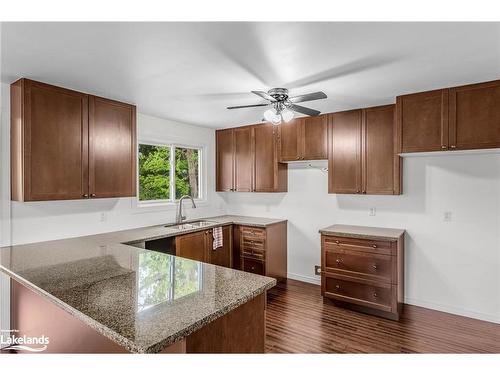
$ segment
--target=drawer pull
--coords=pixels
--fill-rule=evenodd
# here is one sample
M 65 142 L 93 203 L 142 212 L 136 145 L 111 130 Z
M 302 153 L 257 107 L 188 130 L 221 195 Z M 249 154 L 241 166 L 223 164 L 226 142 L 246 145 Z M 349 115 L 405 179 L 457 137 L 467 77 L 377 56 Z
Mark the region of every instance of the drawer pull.
M 376 292 L 374 292 L 373 295 L 373 297 L 377 298 L 377 296 L 378 296 Z
M 373 248 L 377 248 L 378 246 L 375 244 L 372 245 Z
M 376 264 L 372 266 L 374 270 L 377 270 L 378 268 L 378 266 Z
M 336 263 L 338 264 L 342 262 L 342 260 L 340 259 L 336 259 Z
M 337 284 L 336 287 L 337 291 L 338 290 L 340 289 L 340 285 Z
M 340 244 L 340 243 L 337 239 L 335 242 L 336 244 Z

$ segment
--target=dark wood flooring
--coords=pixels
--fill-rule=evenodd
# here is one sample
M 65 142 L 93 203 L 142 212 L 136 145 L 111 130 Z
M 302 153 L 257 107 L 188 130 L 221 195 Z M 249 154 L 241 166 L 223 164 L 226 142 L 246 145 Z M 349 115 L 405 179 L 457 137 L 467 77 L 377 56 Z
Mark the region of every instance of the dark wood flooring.
M 403 315 L 399 322 L 392 321 L 340 308 L 328 302 L 324 303 L 318 286 L 293 280 L 288 280 L 279 284 L 268 293 L 266 336 L 266 351 L 270 353 L 500 353 L 500 325 L 454 315 L 409 305 L 405 305 Z

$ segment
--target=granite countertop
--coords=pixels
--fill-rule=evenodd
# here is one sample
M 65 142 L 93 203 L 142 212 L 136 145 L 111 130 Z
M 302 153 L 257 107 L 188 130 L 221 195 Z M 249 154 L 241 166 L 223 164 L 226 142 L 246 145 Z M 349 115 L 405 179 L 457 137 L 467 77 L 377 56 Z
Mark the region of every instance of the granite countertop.
M 392 241 L 396 240 L 405 233 L 405 229 L 403 229 L 372 227 L 363 226 L 345 225 L 336 224 L 319 230 L 320 234 L 332 235 L 342 237 L 350 237 L 370 239 L 375 239 Z
M 276 284 L 275 279 L 130 246 L 124 243 L 173 236 L 196 230 L 177 230 L 160 225 L 155 226 L 74 238 L 0 248 L 0 270 L 30 289 L 84 322 L 131 352 L 142 353 L 153 353 L 158 352 L 207 324 L 259 295 Z M 201 229 L 228 224 L 250 225 L 263 227 L 285 221 L 283 220 L 234 216 L 220 216 L 202 219 L 215 222 Z

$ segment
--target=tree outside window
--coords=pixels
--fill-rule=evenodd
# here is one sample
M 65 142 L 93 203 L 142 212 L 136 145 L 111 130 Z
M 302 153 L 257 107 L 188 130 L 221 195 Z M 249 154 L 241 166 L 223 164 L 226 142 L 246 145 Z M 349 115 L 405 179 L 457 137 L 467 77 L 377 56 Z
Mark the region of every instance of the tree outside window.
M 177 200 L 184 195 L 190 195 L 196 199 L 201 198 L 200 189 L 200 172 L 201 148 L 184 147 L 172 145 L 161 145 L 139 144 L 139 166 L 138 170 L 139 190 L 139 201 L 154 201 L 163 200 L 172 201 Z M 174 169 L 172 172 L 172 163 Z

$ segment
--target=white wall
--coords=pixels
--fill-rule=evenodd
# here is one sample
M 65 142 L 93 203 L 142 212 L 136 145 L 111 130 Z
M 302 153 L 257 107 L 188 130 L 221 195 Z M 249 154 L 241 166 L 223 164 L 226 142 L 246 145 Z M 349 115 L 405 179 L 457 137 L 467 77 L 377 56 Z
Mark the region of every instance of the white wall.
M 170 222 L 175 220 L 175 207 L 159 207 L 137 208 L 135 198 L 104 199 L 22 203 L 10 201 L 9 127 L 9 86 L 2 83 L 2 106 L 4 110 L 2 117 L 0 196 L 0 204 L 2 219 L 2 229 L 0 245 L 19 244 L 78 236 Z M 207 203 L 198 204 L 198 208 L 192 209 L 187 203 L 185 206 L 188 218 L 217 215 L 224 213 L 224 203 L 214 191 L 215 161 L 215 143 L 214 130 L 175 122 L 138 114 L 137 124 L 138 140 L 172 141 L 180 143 L 202 145 L 206 147 L 206 155 L 208 196 Z M 105 222 L 101 221 L 102 212 L 108 217 Z
M 407 229 L 406 244 L 406 302 L 412 304 L 500 323 L 500 154 L 446 155 L 418 157 L 412 156 L 404 159 L 404 196 L 327 195 L 327 174 L 316 169 L 289 169 L 288 194 L 242 193 L 221 193 L 227 204 L 227 213 L 285 218 L 289 220 L 288 233 L 288 269 L 289 277 L 312 282 L 319 282 L 319 278 L 314 275 L 314 265 L 320 265 L 320 237 L 317 229 L 337 223 L 402 228 Z M 445 222 L 442 217 L 445 211 L 452 211 L 452 222 Z M 376 216 L 369 216 L 370 207 L 376 207 Z

